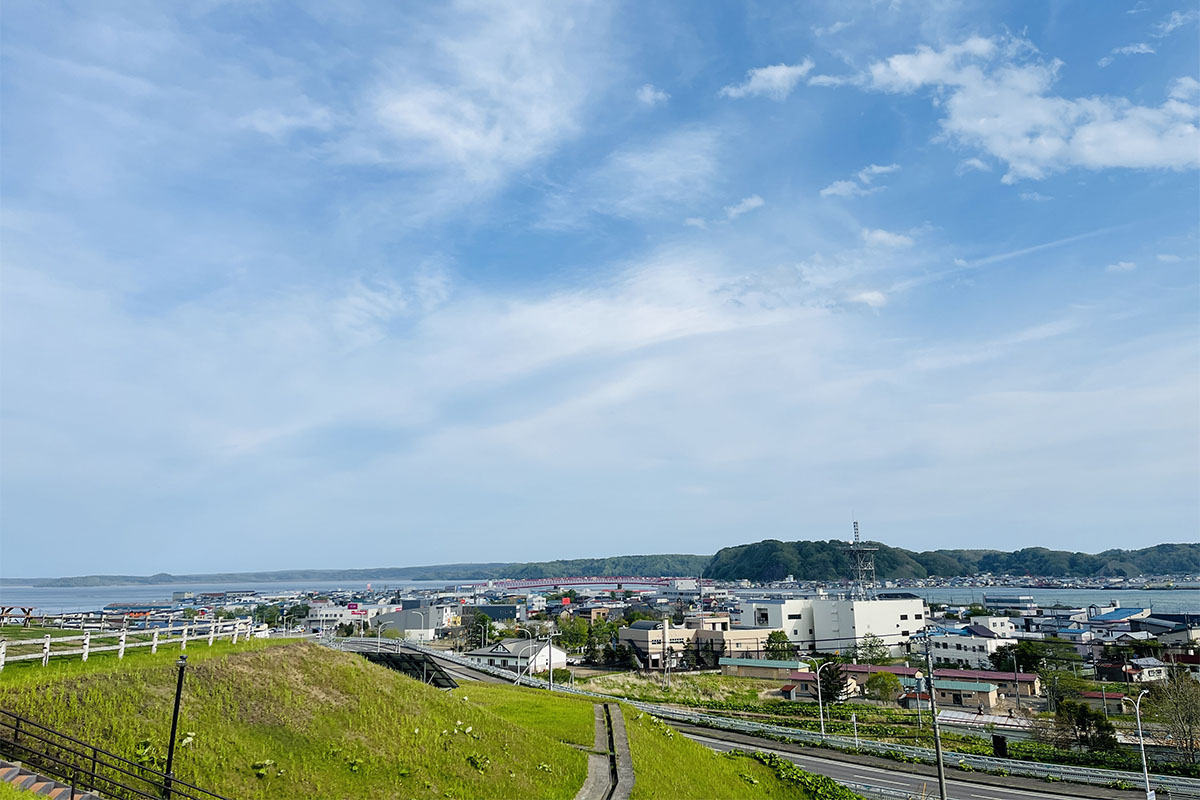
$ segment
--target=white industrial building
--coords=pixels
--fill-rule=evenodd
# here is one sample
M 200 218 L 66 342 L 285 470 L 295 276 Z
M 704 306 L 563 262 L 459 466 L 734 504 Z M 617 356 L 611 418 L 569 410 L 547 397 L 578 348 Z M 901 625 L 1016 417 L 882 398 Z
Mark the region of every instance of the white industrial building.
M 876 599 L 829 597 L 801 597 L 766 599 L 742 599 L 736 620 L 739 625 L 783 629 L 792 642 L 810 651 L 839 652 L 850 650 L 866 633 L 876 634 L 895 657 L 905 652 L 909 638 L 924 629 L 929 612 L 924 600 L 915 596 Z

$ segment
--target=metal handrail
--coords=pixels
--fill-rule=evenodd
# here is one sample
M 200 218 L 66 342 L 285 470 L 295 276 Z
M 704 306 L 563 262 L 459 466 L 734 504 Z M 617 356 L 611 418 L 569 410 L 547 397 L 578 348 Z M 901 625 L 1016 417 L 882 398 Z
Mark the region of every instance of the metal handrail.
M 153 800 L 174 795 L 185 800 L 231 800 L 154 768 L 142 765 L 11 711 L 0 709 L 0 734 L 11 732 L 12 736 L 0 735 L 0 751 L 15 756 L 21 753 L 28 754 L 24 760 L 71 784 L 73 791 L 77 786 L 90 791 L 101 791 L 116 796 L 120 793 Z M 34 748 L 22 742 L 21 737 L 47 746 Z M 144 784 L 154 795 L 137 786 L 129 785 L 130 780 Z M 88 767 L 79 766 L 79 758 L 89 763 Z M 63 760 L 67 756 L 75 757 L 73 761 Z M 100 788 L 101 782 L 111 788 Z

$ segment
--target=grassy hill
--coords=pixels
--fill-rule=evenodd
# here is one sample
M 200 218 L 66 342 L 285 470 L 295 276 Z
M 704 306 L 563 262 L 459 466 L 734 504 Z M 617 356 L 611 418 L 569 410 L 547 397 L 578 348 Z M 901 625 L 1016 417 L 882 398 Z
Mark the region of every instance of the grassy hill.
M 586 777 L 586 748 L 592 744 L 591 701 L 498 685 L 467 684 L 452 692 L 438 691 L 353 655 L 306 643 L 256 640 L 246 644 L 197 648 L 190 653 L 180 723 L 182 745 L 176 752 L 176 773 L 182 778 L 227 796 L 243 798 L 573 798 Z M 114 661 L 66 662 L 45 668 L 0 672 L 0 705 L 127 757 L 161 765 L 168 736 L 177 652 L 171 650 L 118 664 Z M 626 709 L 638 800 L 677 798 L 809 798 L 805 789 L 781 781 L 770 768 L 748 758 L 721 756 L 668 731 L 666 726 Z

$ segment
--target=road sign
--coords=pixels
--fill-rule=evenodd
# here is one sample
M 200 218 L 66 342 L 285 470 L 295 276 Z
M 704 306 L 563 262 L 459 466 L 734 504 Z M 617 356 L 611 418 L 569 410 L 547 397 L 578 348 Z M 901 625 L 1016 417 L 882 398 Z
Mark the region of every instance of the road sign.
M 366 608 L 361 610 L 353 610 L 349 613 L 354 616 L 367 616 L 367 612 Z
M 357 603 L 348 603 L 347 606 L 348 609 L 354 610 L 359 608 L 359 604 Z

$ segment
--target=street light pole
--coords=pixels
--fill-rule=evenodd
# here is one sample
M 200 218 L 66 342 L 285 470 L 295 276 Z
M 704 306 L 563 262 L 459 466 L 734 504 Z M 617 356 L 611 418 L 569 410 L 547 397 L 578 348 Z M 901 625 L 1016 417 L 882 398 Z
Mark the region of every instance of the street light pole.
M 941 800 L 947 800 L 947 791 L 943 758 L 936 704 L 936 693 L 934 683 L 934 675 L 932 655 L 932 640 L 927 634 L 926 639 L 926 653 L 927 675 L 929 689 L 931 720 L 935 743 L 935 749 L 937 761 L 937 770 L 940 796 Z M 919 706 L 920 700 L 918 690 L 917 702 Z
M 386 621 L 379 625 L 377 629 L 377 653 L 381 652 L 381 638 L 383 630 L 387 625 L 395 625 L 395 621 Z
M 830 661 L 826 662 L 818 666 L 814 674 L 816 679 L 818 699 L 820 727 L 820 733 L 823 740 L 826 734 L 825 729 L 825 722 L 823 712 L 823 708 L 822 691 L 820 681 L 820 671 L 834 662 Z
M 1146 794 L 1147 800 L 1152 800 L 1154 796 L 1150 786 L 1148 771 L 1148 767 L 1144 745 L 1144 738 L 1140 714 L 1140 703 L 1145 695 L 1151 694 L 1149 690 L 1143 689 L 1139 694 L 1135 702 L 1135 713 L 1137 721 L 1138 732 Z
M 167 800 L 171 797 L 173 777 L 173 763 L 181 698 L 187 659 L 187 655 L 181 655 L 176 663 L 178 670 L 177 685 L 174 703 L 166 767 L 165 769 L 166 777 L 164 781 L 164 796 Z
M 518 625 L 514 625 L 514 630 L 523 631 L 529 637 L 530 649 L 532 649 L 533 637 L 532 632 L 528 629 Z M 532 655 L 526 649 L 526 663 L 525 667 L 527 672 L 531 665 L 532 659 Z M 518 684 L 521 678 L 522 668 L 519 662 L 518 656 L 518 667 L 516 677 L 513 684 Z
M 1016 707 L 1019 712 L 1020 708 L 1020 697 L 1019 674 L 1016 645 L 1014 643 L 1012 653 L 1014 669 L 1014 691 L 1016 699 Z
M 548 665 L 549 687 L 549 691 L 553 692 L 554 688 L 553 677 L 553 672 L 554 668 L 553 663 L 553 653 L 554 647 L 552 638 L 563 635 L 560 633 L 547 634 L 548 654 Z

